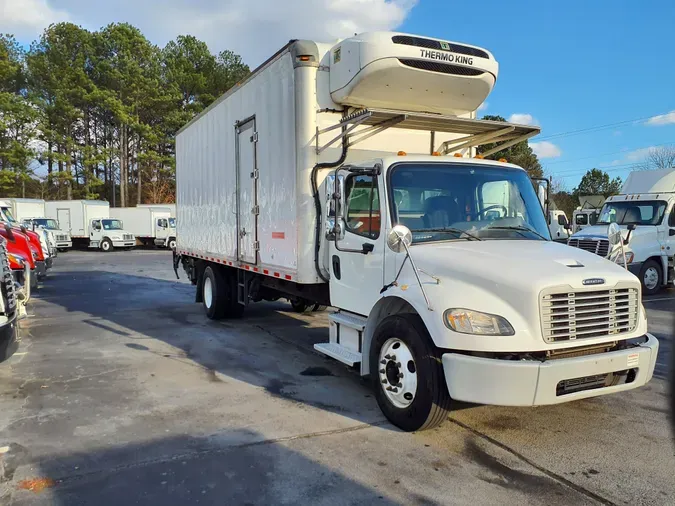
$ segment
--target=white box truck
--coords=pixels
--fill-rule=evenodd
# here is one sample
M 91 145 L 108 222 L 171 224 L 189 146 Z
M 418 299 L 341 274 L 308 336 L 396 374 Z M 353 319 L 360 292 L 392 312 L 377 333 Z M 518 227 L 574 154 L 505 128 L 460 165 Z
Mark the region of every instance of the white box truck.
M 15 221 L 33 229 L 39 228 L 46 231 L 49 249 L 55 256 L 56 250 L 62 251 L 72 246 L 72 242 L 68 233 L 60 230 L 56 221 L 45 218 L 45 201 L 41 199 L 11 198 L 5 198 L 2 202 L 2 210 L 7 216 L 11 216 Z
M 163 220 L 161 228 L 156 231 L 156 236 L 154 242 L 156 246 L 164 247 L 173 250 L 176 248 L 176 203 L 166 203 L 164 204 L 140 204 L 136 206 L 141 207 L 162 208 L 168 210 L 169 214 L 168 220 L 165 223 Z
M 136 239 L 145 245 L 153 244 L 165 247 L 168 245 L 169 220 L 171 216 L 170 209 L 166 207 L 152 206 L 137 206 L 139 207 L 110 208 L 110 217 L 122 220 L 128 230 L 135 235 Z M 173 239 L 175 242 L 175 233 Z
M 670 284 L 675 284 L 675 168 L 649 171 L 634 171 L 630 173 L 619 194 L 607 198 L 600 212 L 595 226 L 585 228 L 572 236 L 567 244 L 604 256 L 610 256 L 610 260 L 623 264 L 624 256 L 620 251 L 609 252 L 609 239 L 607 235 L 607 225 L 614 222 L 621 226 L 625 247 L 625 258 L 628 269 L 640 279 L 644 293 L 653 294 Z
M 176 141 L 178 230 L 174 269 L 183 266 L 209 319 L 242 317 L 247 303 L 295 297 L 338 309 L 329 316 L 328 342 L 315 345 L 317 350 L 371 377 L 379 406 L 390 421 L 406 431 L 433 427 L 445 419 L 452 400 L 519 406 L 546 405 L 628 390 L 646 384 L 653 375 L 659 342 L 649 333 L 638 280 L 618 265 L 587 252 L 552 242 L 543 205 L 524 169 L 506 162 L 486 160 L 475 155 L 475 146 L 491 143 L 484 157 L 539 133 L 536 127 L 475 119 L 475 112 L 494 86 L 498 67 L 489 51 L 465 44 L 397 33 L 382 32 L 357 35 L 332 46 L 303 40 L 292 41 L 178 132 Z
M 62 227 L 68 230 L 73 242 L 77 242 L 90 248 L 98 248 L 105 252 L 110 251 L 114 248 L 132 248 L 136 243 L 134 234 L 124 229 L 122 220 L 110 218 L 110 209 L 108 201 L 88 200 L 61 200 L 59 201 L 45 201 L 45 210 L 47 217 L 58 221 Z

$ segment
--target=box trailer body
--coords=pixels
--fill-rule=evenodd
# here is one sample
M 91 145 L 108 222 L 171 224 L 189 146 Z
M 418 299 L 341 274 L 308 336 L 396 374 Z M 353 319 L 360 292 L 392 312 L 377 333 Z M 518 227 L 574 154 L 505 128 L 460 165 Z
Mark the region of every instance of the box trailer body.
M 168 221 L 171 215 L 169 209 L 164 207 L 148 207 L 145 206 L 141 207 L 110 208 L 110 216 L 123 221 L 125 229 L 134 234 L 136 238 L 145 244 L 154 244 L 157 238 L 164 240 L 166 236 L 165 232 L 168 227 Z
M 630 173 L 619 194 L 607 198 L 602 208 L 598 213 L 597 224 L 583 229 L 571 237 L 568 244 L 603 256 L 610 255 L 607 223 L 618 223 L 626 246 L 623 252 L 615 252 L 609 259 L 621 264 L 625 261 L 629 270 L 639 278 L 645 293 L 652 294 L 666 286 L 675 284 L 675 168 L 650 171 L 634 171 Z
M 176 138 L 177 238 L 173 267 L 183 266 L 209 318 L 241 317 L 248 302 L 286 298 L 304 307 L 332 306 L 338 310 L 329 316 L 328 342 L 315 345 L 315 349 L 372 377 L 378 403 L 391 422 L 408 431 L 431 427 L 444 419 L 451 398 L 462 401 L 520 406 L 545 405 L 625 390 L 646 384 L 653 373 L 659 342 L 649 334 L 638 281 L 624 269 L 595 255 L 552 242 L 544 209 L 524 169 L 505 162 L 480 159 L 539 133 L 538 127 L 475 119 L 476 111 L 495 83 L 498 66 L 489 52 L 473 46 L 403 34 L 384 32 L 354 36 L 333 45 L 294 40 L 179 131 Z M 575 315 L 574 305 L 595 296 L 602 307 L 599 326 L 591 329 Z M 622 302 L 619 317 L 611 308 L 615 290 Z M 492 143 L 478 157 L 475 147 Z
M 61 228 L 69 231 L 72 239 L 90 248 L 99 248 L 105 251 L 109 251 L 113 248 L 129 248 L 135 246 L 135 238 L 133 234 L 125 230 L 119 220 L 110 217 L 110 207 L 108 201 L 86 200 L 62 200 L 58 201 L 47 201 L 44 206 L 47 217 L 58 221 Z
M 41 199 L 8 198 L 7 198 L 3 198 L 4 201 L 10 203 L 13 217 L 18 223 L 28 218 L 39 217 L 43 217 L 45 212 L 45 201 Z

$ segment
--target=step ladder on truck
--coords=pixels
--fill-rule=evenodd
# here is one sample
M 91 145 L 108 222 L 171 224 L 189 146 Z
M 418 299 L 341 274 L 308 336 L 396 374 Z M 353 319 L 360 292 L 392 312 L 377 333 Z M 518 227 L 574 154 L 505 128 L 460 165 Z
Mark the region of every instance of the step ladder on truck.
M 653 373 L 659 343 L 648 331 L 639 282 L 622 267 L 590 253 L 553 242 L 547 225 L 547 181 L 532 182 L 522 168 L 504 161 L 487 160 L 476 154 L 476 146 L 488 144 L 485 157 L 538 134 L 538 127 L 476 119 L 476 110 L 492 90 L 499 68 L 490 51 L 470 45 L 398 33 L 376 32 L 349 37 L 334 45 L 293 40 L 177 133 L 177 241 L 173 268 L 182 266 L 209 318 L 241 318 L 248 303 L 293 297 L 337 309 L 329 317 L 328 342 L 315 345 L 316 350 L 371 378 L 379 406 L 392 423 L 405 430 L 421 430 L 442 423 L 454 400 L 488 404 L 524 406 L 553 404 L 632 389 L 648 383 Z

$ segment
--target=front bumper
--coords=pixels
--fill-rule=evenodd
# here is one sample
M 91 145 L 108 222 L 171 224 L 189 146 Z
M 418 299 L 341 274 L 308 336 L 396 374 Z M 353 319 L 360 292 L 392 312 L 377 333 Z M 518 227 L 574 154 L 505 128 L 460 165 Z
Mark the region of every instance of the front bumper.
M 647 340 L 639 346 L 623 350 L 579 357 L 550 360 L 542 362 L 531 360 L 514 361 L 470 356 L 453 353 L 443 354 L 442 361 L 449 394 L 454 400 L 483 404 L 510 406 L 531 406 L 555 404 L 632 389 L 645 385 L 653 376 L 659 345 L 658 341 L 652 334 L 646 334 Z M 629 383 L 559 394 L 559 387 L 562 382 L 584 381 L 593 377 L 626 370 L 634 370 L 634 379 Z
M 59 249 L 63 249 L 72 248 L 72 241 L 57 241 L 56 243 L 56 247 Z
M 10 357 L 16 352 L 18 345 L 19 330 L 18 329 L 16 313 L 7 321 L 0 326 L 0 363 Z
M 132 247 L 136 245 L 135 241 L 113 241 L 113 247 L 120 248 L 128 247 Z
M 45 261 L 37 261 L 35 262 L 36 266 L 36 271 L 38 279 L 44 278 L 46 276 L 47 272 L 47 266 Z

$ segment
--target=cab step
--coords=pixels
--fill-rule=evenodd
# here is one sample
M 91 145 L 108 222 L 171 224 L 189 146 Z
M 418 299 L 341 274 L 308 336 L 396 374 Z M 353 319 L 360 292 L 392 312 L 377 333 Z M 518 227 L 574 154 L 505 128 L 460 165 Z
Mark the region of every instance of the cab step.
M 329 315 L 329 343 L 320 343 L 313 345 L 316 350 L 347 365 L 353 366 L 362 362 L 362 353 L 363 333 L 366 325 L 367 319 L 359 315 L 343 312 L 337 312 Z

